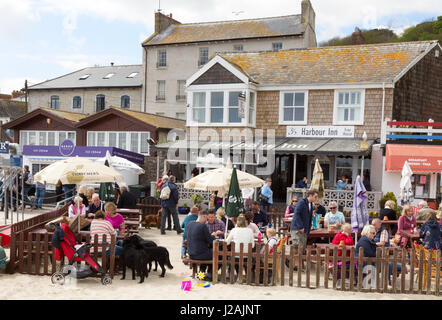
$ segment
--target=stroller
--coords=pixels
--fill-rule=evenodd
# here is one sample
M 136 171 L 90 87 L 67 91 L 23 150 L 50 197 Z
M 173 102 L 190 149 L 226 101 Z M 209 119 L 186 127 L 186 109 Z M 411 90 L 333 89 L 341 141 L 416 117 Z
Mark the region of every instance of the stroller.
M 83 279 L 97 274 L 97 273 L 101 274 L 101 281 L 104 286 L 112 283 L 112 279 L 105 271 L 88 253 L 88 249 L 93 245 L 84 243 L 82 244 L 76 244 L 76 240 L 74 235 L 70 229 L 68 224 L 64 223 L 51 224 L 51 228 L 56 228 L 53 235 L 52 242 L 55 252 L 55 258 L 58 262 L 62 260 L 65 255 L 69 260 L 69 266 L 73 266 L 67 269 L 65 265 L 61 267 L 60 271 L 56 272 L 50 277 L 53 284 L 64 284 L 66 275 L 78 279 Z M 83 261 L 87 264 L 84 266 L 80 265 L 74 266 L 74 262 L 80 262 Z

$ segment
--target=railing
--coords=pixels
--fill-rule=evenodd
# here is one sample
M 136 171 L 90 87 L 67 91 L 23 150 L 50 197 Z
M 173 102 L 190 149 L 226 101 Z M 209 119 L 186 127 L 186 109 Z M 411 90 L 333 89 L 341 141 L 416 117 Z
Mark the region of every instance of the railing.
M 229 249 L 225 242 L 214 241 L 213 246 L 213 283 L 234 284 L 260 286 L 296 286 L 300 288 L 319 289 L 332 289 L 344 291 L 413 294 L 427 294 L 440 295 L 440 276 L 441 260 L 441 252 L 437 250 L 437 254 L 425 256 L 423 249 L 418 252 L 413 248 L 409 253 L 404 249 L 377 248 L 376 257 L 370 258 L 363 257 L 363 248 L 360 248 L 358 258 L 354 246 L 348 249 L 335 247 L 317 248 L 308 246 L 303 254 L 302 249 L 284 245 L 279 248 L 275 245 L 270 255 L 268 245 L 257 244 L 255 250 L 252 249 L 252 244 L 248 244 L 247 253 L 244 252 L 244 243 L 237 246 L 232 242 Z M 389 282 L 389 267 L 391 271 L 391 286 Z M 406 266 L 410 267 L 410 272 L 406 271 Z M 419 267 L 415 273 L 415 266 Z M 262 254 L 261 247 L 265 248 Z M 293 269 L 298 266 L 297 270 Z
M 14 222 L 14 215 L 10 207 L 18 208 L 21 202 L 20 199 L 24 199 L 24 187 L 18 195 L 16 186 L 20 185 L 24 186 L 24 180 L 23 169 L 20 167 L 16 167 L 7 166 L 3 167 L 0 167 L 1 174 L 0 183 L 1 183 L 0 190 L 0 197 L 1 205 L 4 209 L 5 216 L 4 217 L 4 225 L 8 224 L 9 218 L 12 225 Z M 24 220 L 24 208 L 21 210 L 16 210 L 16 221 Z M 19 211 L 22 211 L 20 216 Z
M 336 202 L 340 207 L 342 206 L 344 210 L 351 210 L 353 207 L 354 191 L 340 190 L 336 190 L 326 189 L 324 192 L 324 197 L 321 204 L 327 207 L 331 202 Z M 367 201 L 367 211 L 380 211 L 379 200 L 382 198 L 383 194 L 382 192 L 367 192 L 366 194 L 368 198 Z M 307 189 L 293 188 L 287 188 L 287 199 L 290 199 L 294 196 L 302 197 L 306 197 L 308 191 Z
M 438 123 L 431 119 L 427 122 L 405 122 L 391 121 L 388 119 L 382 124 L 381 133 L 381 144 L 385 145 L 388 140 L 424 140 L 429 141 L 438 140 L 442 140 L 442 123 Z M 441 129 L 434 129 L 439 128 Z

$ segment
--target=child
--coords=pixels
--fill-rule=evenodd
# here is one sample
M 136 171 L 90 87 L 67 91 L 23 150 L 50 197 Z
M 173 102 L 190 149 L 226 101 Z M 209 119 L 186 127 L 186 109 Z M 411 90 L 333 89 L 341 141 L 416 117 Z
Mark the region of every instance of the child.
M 273 228 L 269 228 L 266 230 L 267 240 L 268 238 L 267 243 L 269 247 L 269 254 L 272 254 L 273 252 L 273 246 L 278 244 L 279 241 L 277 237 L 276 236 L 276 230 Z M 265 245 L 261 250 L 261 254 L 263 254 L 265 250 Z

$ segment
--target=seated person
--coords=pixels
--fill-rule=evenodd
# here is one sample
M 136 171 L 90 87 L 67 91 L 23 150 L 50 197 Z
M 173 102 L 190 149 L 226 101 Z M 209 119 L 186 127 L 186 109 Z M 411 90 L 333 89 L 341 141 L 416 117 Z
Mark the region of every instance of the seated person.
M 221 239 L 224 238 L 224 234 L 226 231 L 224 222 L 216 218 L 215 212 L 211 210 L 208 211 L 206 226 L 207 226 L 209 230 L 209 233 L 216 233 L 216 237 Z
M 278 239 L 276 236 L 276 230 L 273 228 L 269 228 L 266 230 L 268 249 L 269 254 L 273 253 L 273 249 L 274 245 L 278 245 L 279 240 Z M 265 247 L 264 245 L 261 249 L 261 253 L 262 255 L 265 251 Z
M 397 220 L 397 216 L 396 214 L 395 207 L 396 203 L 392 200 L 389 200 L 385 202 L 384 208 L 380 210 L 380 219 L 383 220 L 386 216 L 388 219 L 389 220 Z
M 330 212 L 329 212 L 325 215 L 324 222 L 324 227 L 326 228 L 330 228 L 328 227 L 332 226 L 339 229 L 341 225 L 345 223 L 345 218 L 343 213 L 339 211 L 338 210 L 338 206 L 336 202 L 331 202 L 329 206 Z
M 128 188 L 126 184 L 122 183 L 119 187 L 120 187 L 120 193 L 121 193 L 119 197 L 117 206 L 118 208 L 135 209 L 137 208 L 137 200 L 135 196 L 131 193 L 128 190 Z
M 293 217 L 295 210 L 297 204 L 299 200 L 299 198 L 295 196 L 295 197 L 292 198 L 291 203 L 287 206 L 285 214 L 285 218 L 289 218 Z
M 376 234 L 373 240 L 374 240 L 377 245 L 378 246 L 382 246 L 389 247 L 390 245 L 390 236 L 388 230 L 386 229 L 388 228 L 383 225 L 381 220 L 376 218 L 377 219 L 373 219 L 372 224 L 375 228 L 376 232 Z
M 342 175 L 341 179 L 339 181 L 338 179 L 337 186 L 337 190 L 347 190 L 348 188 L 348 177 L 347 179 L 345 175 Z
M 105 215 L 103 211 L 98 210 L 95 214 L 90 226 L 91 236 L 91 240 L 94 244 L 95 235 L 98 235 L 98 244 L 103 244 L 103 235 L 106 235 L 106 240 L 109 244 L 112 236 L 117 234 L 111 223 L 105 219 Z M 115 247 L 115 255 L 122 255 L 123 249 L 121 239 Z M 107 255 L 110 255 L 110 249 L 107 250 Z M 98 247 L 98 252 L 101 252 L 101 247 Z
M 434 210 L 427 205 L 429 204 L 425 201 L 421 201 L 418 206 L 422 208 L 417 212 L 416 219 L 417 220 L 424 220 L 426 221 L 428 213 L 435 213 L 435 210 Z
M 198 207 L 194 206 L 193 206 L 190 211 L 190 214 L 186 216 L 186 217 L 183 222 L 182 221 L 181 227 L 183 230 L 183 245 L 186 238 L 186 228 L 189 223 L 198 219 L 199 210 Z M 185 258 L 187 250 L 186 249 L 182 244 L 181 251 L 181 257 L 184 258 Z
M 296 188 L 307 188 L 308 184 L 308 179 L 307 177 L 303 177 L 303 179 L 302 179 L 296 184 Z
M 118 235 L 124 235 L 125 231 L 125 226 L 124 219 L 122 215 L 116 212 L 117 207 L 116 206 L 113 202 L 109 202 L 104 206 L 105 212 L 105 219 L 110 222 L 113 227 L 117 232 Z
M 401 235 L 401 246 L 403 247 L 408 246 L 406 247 L 411 247 L 411 245 L 408 241 L 408 236 L 403 232 L 406 231 L 410 231 L 415 228 L 416 228 L 417 225 L 416 220 L 413 216 L 413 211 L 414 213 L 413 207 L 409 206 L 411 205 L 406 205 L 403 209 L 401 215 L 401 216 L 398 221 L 398 229 L 397 233 Z
M 340 232 L 336 234 L 332 241 L 332 244 L 339 245 L 344 244 L 342 245 L 348 246 L 352 246 L 354 245 L 354 241 L 351 235 L 352 231 L 352 227 L 351 224 L 345 223 L 347 224 L 342 225 L 341 230 Z M 338 250 L 338 256 L 342 256 L 342 250 Z M 350 251 L 347 251 L 347 256 L 350 256 Z
M 427 216 L 426 222 L 424 223 L 420 232 L 420 236 L 423 240 L 423 244 L 427 249 L 436 250 L 441 250 L 441 234 L 442 230 L 436 215 L 436 212 L 429 212 Z
M 227 231 L 229 231 L 235 227 L 235 223 L 230 219 L 226 216 L 225 208 L 224 207 L 220 207 L 216 212 L 217 217 L 220 221 L 221 220 L 225 225 L 227 221 Z
M 260 209 L 260 203 L 256 201 L 252 203 L 252 212 L 254 216 L 253 217 L 253 223 L 254 223 L 260 227 L 267 226 L 269 222 L 268 216 L 267 215 L 264 211 Z
M 324 218 L 326 214 L 326 210 L 324 206 L 322 206 L 318 198 L 314 203 L 315 205 L 315 212 L 321 216 L 323 218 Z
M 68 217 L 70 220 L 74 218 L 75 218 L 76 215 L 80 213 L 80 216 L 85 217 L 86 217 L 86 208 L 84 204 L 82 203 L 82 199 L 80 196 L 76 196 L 75 195 L 73 204 L 70 205 L 68 209 Z
M 254 238 L 258 238 L 261 233 L 259 227 L 254 223 L 253 222 L 253 217 L 254 217 L 253 213 L 249 211 L 245 215 L 247 226 L 250 230 L 251 229 L 254 236 Z
M 98 194 L 94 193 L 92 196 L 92 199 L 87 210 L 87 218 L 93 218 L 95 213 L 100 210 L 103 210 L 104 204 L 105 203 L 101 201 Z
M 86 208 L 89 206 L 89 202 L 86 194 L 87 192 L 87 186 L 85 185 L 80 185 L 78 189 L 78 195 L 81 197 Z

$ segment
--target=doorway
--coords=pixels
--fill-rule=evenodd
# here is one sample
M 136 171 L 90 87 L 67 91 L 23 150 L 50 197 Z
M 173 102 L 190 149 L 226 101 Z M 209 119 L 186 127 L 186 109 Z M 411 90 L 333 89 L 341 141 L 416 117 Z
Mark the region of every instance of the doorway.
M 293 167 L 294 155 L 275 155 L 275 168 L 274 172 L 272 176 L 272 185 L 271 189 L 273 190 L 273 202 L 286 202 L 287 188 L 291 186 L 293 181 Z
M 308 177 L 307 167 L 308 161 L 308 156 L 306 155 L 297 155 L 296 166 L 296 178 L 295 185 L 304 177 Z

